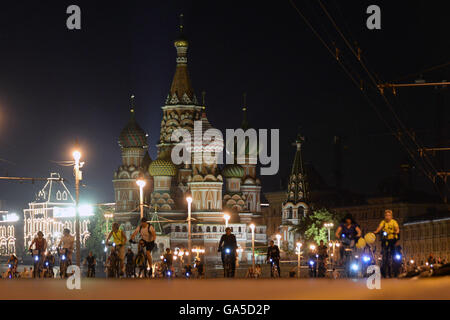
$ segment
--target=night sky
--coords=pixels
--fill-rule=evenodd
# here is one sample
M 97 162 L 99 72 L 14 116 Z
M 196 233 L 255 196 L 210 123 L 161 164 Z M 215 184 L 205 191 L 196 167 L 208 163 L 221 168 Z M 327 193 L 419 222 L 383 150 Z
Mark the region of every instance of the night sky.
M 175 69 L 175 52 L 173 41 L 177 34 L 178 15 L 184 12 L 186 33 L 189 40 L 189 71 L 198 98 L 205 89 L 208 119 L 218 129 L 239 127 L 241 120 L 242 93 L 246 91 L 250 125 L 256 128 L 280 128 L 280 175 L 263 178 L 263 191 L 278 190 L 280 177 L 288 175 L 295 150 L 292 144 L 300 126 L 306 138 L 304 156 L 320 173 L 329 185 L 333 185 L 333 135 L 345 136 L 344 167 L 344 187 L 357 192 L 373 193 L 380 179 L 394 175 L 405 155 L 400 145 L 391 135 L 351 81 L 303 21 L 288 1 L 121 1 L 58 1 L 26 1 L 2 3 L 0 10 L 0 159 L 0 175 L 35 177 L 48 177 L 50 172 L 59 172 L 68 180 L 68 186 L 73 187 L 72 168 L 59 166 L 55 161 L 69 160 L 76 138 L 80 143 L 85 163 L 82 202 L 113 202 L 112 175 L 121 162 L 118 136 L 129 117 L 129 96 L 135 93 L 137 121 L 149 133 L 150 156 L 155 159 L 163 106 Z M 444 1 L 332 1 L 323 1 L 351 42 L 357 40 L 370 69 L 386 82 L 450 61 L 448 10 L 444 10 Z M 414 128 L 425 145 L 434 145 L 436 91 L 432 88 L 406 88 L 399 92 L 398 113 L 408 128 Z M 333 40 L 343 52 L 345 62 L 360 74 L 365 75 L 315 1 L 294 0 L 298 7 L 330 44 Z M 0 182 L 0 199 L 6 200 L 8 208 L 19 211 L 31 201 L 40 184 Z M 66 7 L 72 4 L 80 5 L 82 12 L 82 31 L 69 31 L 66 27 Z M 371 4 L 380 5 L 382 14 L 382 30 L 366 29 L 366 7 Z M 427 81 L 449 79 L 449 67 L 422 74 Z M 417 77 L 405 78 L 403 82 L 413 82 Z M 448 126 L 448 110 L 443 122 Z

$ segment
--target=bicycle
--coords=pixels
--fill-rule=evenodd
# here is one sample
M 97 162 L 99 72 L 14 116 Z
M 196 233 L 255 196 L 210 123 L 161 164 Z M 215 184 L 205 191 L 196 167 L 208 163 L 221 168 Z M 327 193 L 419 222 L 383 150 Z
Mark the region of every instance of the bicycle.
M 278 267 L 274 260 L 271 258 L 270 257 L 269 262 L 271 265 L 271 277 L 274 278 L 278 278 L 280 276 L 279 273 Z
M 44 266 L 43 274 L 43 278 L 52 278 L 54 277 L 53 266 L 48 262 L 50 261 L 45 261 Z
M 60 268 L 60 278 L 67 278 L 67 270 L 69 265 L 71 265 L 71 262 L 69 258 L 68 257 L 68 249 L 66 248 L 60 248 L 58 251 L 59 256 Z
M 40 278 L 41 268 L 42 270 L 42 265 L 41 261 L 42 259 L 40 250 L 34 249 L 36 250 L 31 250 L 33 259 L 33 278 Z
M 108 278 L 120 278 L 120 259 L 118 254 L 115 249 L 113 249 L 109 257 L 110 260 L 109 265 L 107 268 L 107 274 Z M 108 246 L 113 246 L 111 247 L 115 248 L 115 244 L 114 243 L 112 244 L 108 244 Z
M 233 256 L 231 253 L 231 249 L 229 248 L 224 248 L 225 251 L 224 256 L 223 267 L 224 265 L 224 277 L 226 278 L 233 277 Z
M 9 279 L 18 278 L 17 267 L 17 266 L 10 263 L 11 264 L 8 264 L 7 276 Z

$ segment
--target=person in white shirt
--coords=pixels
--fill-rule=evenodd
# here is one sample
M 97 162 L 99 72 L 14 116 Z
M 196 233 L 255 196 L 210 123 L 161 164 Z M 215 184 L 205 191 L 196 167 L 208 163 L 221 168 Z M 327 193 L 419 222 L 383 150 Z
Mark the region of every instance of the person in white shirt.
M 155 245 L 156 236 L 156 232 L 153 226 L 149 223 L 148 223 L 146 218 L 145 217 L 141 219 L 141 222 L 130 237 L 130 241 L 131 243 L 139 232 L 141 239 L 142 240 L 143 240 L 145 244 L 147 260 L 150 267 L 149 277 L 151 277 L 152 273 L 152 257 L 151 253 Z
M 63 233 L 63 237 L 62 237 L 58 246 L 59 247 L 61 247 L 61 244 L 63 249 L 67 249 L 67 257 L 70 262 L 72 261 L 72 254 L 74 249 L 74 245 L 75 237 L 70 234 L 70 230 L 68 229 L 64 229 Z

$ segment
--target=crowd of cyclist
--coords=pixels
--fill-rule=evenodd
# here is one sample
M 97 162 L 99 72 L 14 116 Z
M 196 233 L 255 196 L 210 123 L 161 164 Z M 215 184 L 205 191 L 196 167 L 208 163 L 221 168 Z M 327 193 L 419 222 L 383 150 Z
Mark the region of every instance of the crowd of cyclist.
M 167 248 L 159 261 L 153 263 L 152 256 L 152 251 L 155 247 L 156 233 L 153 226 L 143 217 L 140 223 L 131 235 L 129 241 L 117 222 L 112 224 L 112 229 L 105 240 L 106 246 L 110 247 L 110 253 L 105 262 L 105 269 L 107 277 L 135 277 L 139 278 L 184 276 L 188 277 L 192 276 L 203 277 L 205 270 L 203 262 L 197 258 L 191 265 L 190 260 Z M 351 215 L 346 215 L 336 230 L 335 236 L 339 243 L 339 260 L 335 257 L 330 260 L 330 247 L 321 240 L 319 245 L 311 247 L 307 259 L 310 277 L 339 277 L 337 268 L 343 269 L 344 276 L 351 276 L 356 273 L 363 274 L 367 267 L 378 262 L 368 240 L 362 247 L 358 246 L 364 238 L 360 227 Z M 381 273 L 383 277 L 397 277 L 401 271 L 403 262 L 401 248 L 398 244 L 400 233 L 399 224 L 393 218 L 392 210 L 386 210 L 384 218 L 373 232 L 372 238 L 373 242 L 376 234 L 381 234 Z M 40 230 L 36 237 L 29 246 L 29 250 L 33 258 L 33 267 L 20 273 L 18 271 L 18 259 L 13 254 L 7 262 L 8 266 L 7 277 L 54 277 L 55 257 L 47 247 L 47 242 Z M 225 277 L 235 277 L 238 245 L 232 230 L 228 227 L 220 239 L 218 246 L 218 252 L 220 253 Z M 59 277 L 67 277 L 67 269 L 72 263 L 72 256 L 74 248 L 74 238 L 70 233 L 70 229 L 64 229 L 62 237 L 57 247 L 57 253 L 60 265 L 59 272 Z M 270 277 L 281 277 L 280 258 L 280 249 L 271 240 L 267 250 L 267 262 L 270 266 Z M 87 268 L 87 277 L 94 277 L 97 263 L 94 255 L 90 251 L 83 263 Z M 261 277 L 261 265 L 253 264 L 246 273 L 246 277 Z M 139 235 L 140 239 L 137 243 L 136 254 L 126 243 L 135 244 L 135 238 Z M 174 261 L 178 258 L 179 266 L 177 276 Z M 295 276 L 295 268 L 289 272 L 289 276 Z M 360 255 L 356 256 L 356 246 L 360 249 Z M 329 271 L 328 265 L 332 266 Z

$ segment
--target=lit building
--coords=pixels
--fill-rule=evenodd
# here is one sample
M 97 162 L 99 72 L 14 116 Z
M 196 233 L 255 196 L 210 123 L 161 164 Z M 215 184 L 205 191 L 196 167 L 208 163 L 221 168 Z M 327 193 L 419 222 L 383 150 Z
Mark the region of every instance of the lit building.
M 15 213 L 10 213 L 7 211 L 0 211 L 0 256 L 7 256 L 12 254 L 16 254 L 16 239 L 17 225 L 19 221 L 19 216 Z
M 131 232 L 139 217 L 139 189 L 136 184 L 136 178 L 145 179 L 147 183 L 144 192 L 144 200 L 147 217 L 151 213 L 154 220 L 163 221 L 161 236 L 165 235 L 170 238 L 170 247 L 187 248 L 188 243 L 187 218 L 187 196 L 192 196 L 192 247 L 204 247 L 206 255 L 218 257 L 217 248 L 220 237 L 225 231 L 224 213 L 230 214 L 229 224 L 237 238 L 238 243 L 243 249 L 251 246 L 250 222 L 256 224 L 255 241 L 266 246 L 266 235 L 265 226 L 261 225 L 261 206 L 260 201 L 261 183 L 256 174 L 256 166 L 251 160 L 248 151 L 243 165 L 228 165 L 221 169 L 216 162 L 210 163 L 197 163 L 176 165 L 172 162 L 171 153 L 176 143 L 171 140 L 172 134 L 176 129 L 187 129 L 192 135 L 192 159 L 206 151 L 217 154 L 223 150 L 217 146 L 208 145 L 193 134 L 195 121 L 201 122 L 202 133 L 213 127 L 207 118 L 205 102 L 199 103 L 195 94 L 189 77 L 187 53 L 189 44 L 183 33 L 183 26 L 180 26 L 179 38 L 174 43 L 177 53 L 175 74 L 165 104 L 162 108 L 162 116 L 157 157 L 153 162 L 148 155 L 147 135 L 136 122 L 133 105 L 131 119 L 120 135 L 119 142 L 122 152 L 122 164 L 115 173 L 113 182 L 115 191 L 116 207 L 115 220 L 122 222 L 125 232 Z M 244 118 L 242 126 L 245 131 L 248 127 L 246 106 L 243 107 Z M 245 253 L 244 258 L 250 257 Z M 133 151 L 133 156 L 128 156 Z
M 75 201 L 71 194 L 58 173 L 51 173 L 44 187 L 39 191 L 35 200 L 29 204 L 29 208 L 24 210 L 24 244 L 27 248 L 36 236 L 38 231 L 42 231 L 48 243 L 48 248 L 55 250 L 64 229 L 66 228 L 70 230 L 72 235 L 75 235 Z M 83 247 L 86 240 L 89 236 L 88 228 L 89 222 L 89 217 L 93 215 L 93 208 L 89 205 L 79 205 L 80 223 L 80 238 Z
M 282 205 L 282 219 L 280 229 L 282 243 L 284 247 L 291 249 L 295 248 L 295 243 L 298 237 L 293 230 L 293 226 L 298 225 L 302 216 L 306 216 L 309 212 L 310 208 L 309 201 L 309 188 L 307 180 L 305 168 L 302 156 L 302 145 L 304 141 L 304 137 L 299 134 L 295 142 L 296 152 L 290 176 L 289 178 L 287 192 L 285 200 Z

